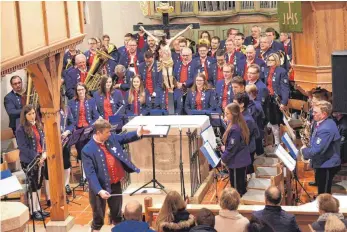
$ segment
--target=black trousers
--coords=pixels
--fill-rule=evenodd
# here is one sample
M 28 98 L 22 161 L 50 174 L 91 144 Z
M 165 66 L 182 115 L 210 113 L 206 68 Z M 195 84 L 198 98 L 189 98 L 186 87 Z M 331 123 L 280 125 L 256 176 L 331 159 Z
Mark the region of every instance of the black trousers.
M 106 204 L 106 200 L 102 199 L 100 196 L 93 192 L 94 191 L 89 190 L 89 201 L 92 209 L 93 215 L 93 221 L 91 226 L 93 230 L 100 230 L 104 223 Z M 122 196 L 112 196 L 114 197 L 110 197 L 107 201 L 111 214 L 112 222 L 114 223 L 118 223 L 122 221 Z M 109 194 L 120 194 L 122 193 L 121 184 L 122 183 L 118 182 L 114 184 L 111 184 L 111 193 Z
M 40 190 L 42 186 L 45 167 L 43 166 L 36 165 L 29 171 L 31 172 L 27 173 L 28 177 L 29 178 L 25 181 L 29 184 L 28 187 L 30 191 L 35 192 L 38 190 Z M 21 162 L 21 165 L 22 169 L 26 169 L 27 168 L 29 164 Z
M 253 167 L 254 160 L 255 152 L 254 152 L 250 154 L 251 158 L 251 163 L 247 168 L 247 172 L 245 173 L 250 174 L 254 173 L 254 165 Z
M 70 154 L 71 147 L 64 146 L 62 152 L 63 150 L 63 163 L 64 169 L 67 169 L 71 167 Z
M 278 106 L 274 97 L 273 96 L 269 96 L 268 100 L 266 101 L 265 112 L 266 117 L 269 122 L 273 125 L 278 125 L 282 123 L 283 121 L 283 115 Z
M 339 165 L 338 167 L 328 168 L 319 168 L 315 169 L 315 176 L 316 182 L 318 186 L 318 194 L 324 193 L 328 193 L 331 194 L 331 192 L 332 182 L 335 175 L 338 171 L 339 169 Z
M 246 171 L 247 167 L 241 167 L 243 168 L 230 169 L 229 167 L 229 174 L 231 186 L 237 190 L 239 192 L 240 196 L 244 195 L 246 192 L 247 181 L 246 180 Z M 234 178 L 234 171 L 236 175 L 235 180 L 236 178 L 236 185 L 235 187 Z
M 77 159 L 80 160 L 82 159 L 81 155 L 83 154 L 81 153 L 83 148 L 89 141 L 88 139 L 84 141 L 80 141 L 75 144 L 75 145 L 77 152 Z

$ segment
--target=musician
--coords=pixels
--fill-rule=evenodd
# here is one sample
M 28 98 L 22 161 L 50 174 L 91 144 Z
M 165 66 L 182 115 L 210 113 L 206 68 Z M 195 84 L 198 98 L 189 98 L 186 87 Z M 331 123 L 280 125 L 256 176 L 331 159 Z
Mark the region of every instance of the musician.
M 223 73 L 224 79 L 222 80 L 218 80 L 216 86 L 216 103 L 217 101 L 216 111 L 220 113 L 223 113 L 227 105 L 233 102 L 233 99 L 234 95 L 232 89 L 232 85 L 231 83 L 234 70 L 234 66 L 231 64 L 224 64 L 223 67 Z M 218 55 L 217 58 L 219 57 Z
M 247 82 L 248 78 L 248 67 L 249 69 L 250 65 L 255 64 L 259 65 L 262 70 L 264 66 L 265 68 L 265 63 L 263 60 L 256 57 L 256 51 L 253 45 L 250 45 L 246 47 L 245 53 L 246 55 L 246 59 L 242 59 L 238 64 L 236 68 L 236 73 L 237 75 L 243 77 Z
M 133 77 L 132 82 L 130 89 L 126 92 L 125 99 L 126 105 L 126 114 L 129 115 L 148 115 L 150 108 L 150 96 L 148 90 L 144 88 L 144 85 L 140 76 L 138 75 L 137 75 Z
M 165 110 L 164 114 L 166 115 L 170 113 L 168 112 L 169 106 L 169 92 L 173 92 L 174 108 L 176 116 L 177 115 L 182 115 L 183 113 L 183 94 L 182 90 L 178 89 L 177 86 L 177 82 L 174 78 L 174 87 L 172 88 L 167 88 L 166 85 L 162 84 L 162 88 L 158 89 L 156 93 L 155 100 L 155 104 L 154 109 L 157 109 Z M 151 111 L 151 115 L 152 113 L 153 115 L 155 110 Z
M 246 59 L 245 58 L 244 54 L 241 53 L 235 50 L 234 42 L 231 40 L 227 40 L 225 44 L 226 46 L 226 50 L 225 57 L 226 63 L 229 63 L 234 65 L 235 68 L 239 62 L 241 62 L 242 59 Z
M 128 90 L 130 89 L 130 84 L 132 80 L 132 79 L 135 74 L 129 70 L 126 69 L 123 65 L 119 64 L 115 67 L 114 74 L 112 77 L 114 85 L 115 88 L 120 90 L 124 93 Z
M 244 48 L 246 47 L 243 45 L 245 37 L 243 33 L 240 32 L 236 34 L 234 40 L 235 50 L 241 53 L 245 54 Z
M 86 61 L 86 56 L 83 54 L 77 54 L 75 58 L 76 67 L 74 67 L 68 70 L 67 71 L 64 77 L 66 90 L 65 94 L 68 98 L 70 100 L 75 96 L 76 88 L 77 83 L 82 82 L 80 83 L 84 83 L 87 77 L 88 73 Z
M 240 106 L 240 110 L 248 127 L 250 135 L 248 147 L 249 147 L 249 151 L 251 156 L 251 163 L 248 167 L 247 170 L 247 174 L 251 174 L 254 173 L 253 163 L 256 150 L 256 139 L 259 139 L 260 135 L 258 126 L 257 126 L 256 122 L 249 111 L 250 107 L 249 109 L 250 100 L 246 92 L 242 92 L 244 93 L 239 93 L 235 94 L 233 102 L 238 104 Z
M 274 135 L 276 145 L 280 143 L 280 136 L 279 125 L 282 121 L 282 111 L 286 109 L 286 105 L 288 104 L 289 94 L 289 82 L 288 78 L 287 71 L 280 66 L 280 60 L 278 54 L 272 53 L 274 54 L 269 55 L 267 59 L 267 67 L 264 68 L 263 76 L 265 77 L 265 83 L 268 89 L 269 93 L 269 100 L 266 101 L 267 105 L 265 108 L 265 113 L 266 117 L 269 121 Z M 276 100 L 277 96 L 279 99 L 279 106 Z
M 332 111 L 332 107 L 330 103 L 326 101 L 320 101 L 313 107 L 313 116 L 316 123 L 314 127 L 313 132 L 310 139 L 310 146 L 308 147 L 303 146 L 301 149 L 301 153 L 302 153 L 305 159 L 310 159 L 312 167 L 315 169 L 315 176 L 316 182 L 318 186 L 318 194 L 325 193 L 331 193 L 332 180 L 339 169 L 341 164 L 340 147 L 341 137 L 335 122 L 329 117 Z
M 102 47 L 102 42 L 100 38 L 98 37 L 94 37 L 94 39 L 95 39 L 97 43 L 96 44 L 96 50 L 100 50 Z
M 194 82 L 194 78 L 197 73 L 197 71 L 194 66 L 192 60 L 192 50 L 186 47 L 182 49 L 182 58 L 183 60 L 178 63 L 178 64 L 174 66 L 174 75 L 177 81 L 177 88 L 181 89 L 185 87 L 189 88 L 192 87 L 192 86 Z
M 43 174 L 45 167 L 46 154 L 45 147 L 44 134 L 42 124 L 36 118 L 36 113 L 34 107 L 31 105 L 27 105 L 22 108 L 20 119 L 20 124 L 16 131 L 16 138 L 18 146 L 20 153 L 19 155 L 22 169 L 25 170 L 31 167 L 38 158 L 39 161 L 31 170 L 28 174 L 29 182 L 28 191 L 32 192 L 32 199 L 33 203 L 28 199 L 29 203 L 31 207 L 31 216 L 36 220 L 44 220 L 44 218 L 49 216 L 49 213 L 43 211 L 40 207 L 39 200 L 37 196 L 36 192 L 40 192 L 43 180 Z M 40 197 L 40 194 L 37 195 Z
M 147 39 L 147 43 L 143 50 L 141 51 L 144 53 L 148 51 L 151 51 L 155 56 L 157 47 L 156 42 L 152 37 L 148 37 Z
M 222 153 L 221 158 L 223 162 L 229 169 L 229 173 L 231 186 L 237 190 L 242 197 L 246 192 L 246 169 L 249 164 L 251 164 L 251 160 L 250 153 L 248 145 L 250 140 L 250 133 L 246 123 L 240 109 L 239 105 L 235 103 L 231 103 L 226 107 L 225 112 L 225 117 L 228 122 L 227 128 L 223 136 L 222 140 L 224 145 L 221 147 Z
M 223 49 L 219 49 L 215 54 L 216 60 L 216 62 L 212 64 L 211 63 L 210 71 L 211 77 L 213 80 L 212 86 L 215 87 L 218 81 L 220 80 L 224 80 L 223 69 L 224 64 L 226 63 L 225 60 L 224 55 L 225 57 L 225 52 Z
M 101 80 L 100 84 L 100 88 L 99 90 L 95 92 L 93 97 L 95 101 L 97 109 L 101 117 L 105 119 L 105 120 L 109 120 L 109 117 L 116 114 L 124 114 L 125 110 L 125 102 L 122 95 L 121 91 L 114 89 L 113 88 L 112 78 L 110 77 L 103 77 Z
M 113 225 L 122 221 L 122 196 L 120 195 L 111 197 L 111 194 L 122 194 L 121 181 L 125 178 L 126 172 L 130 173 L 135 172 L 139 173 L 140 171 L 130 160 L 127 154 L 123 150 L 122 145 L 138 140 L 145 134 L 149 134 L 149 130 L 144 130 L 142 126 L 136 131 L 123 134 L 120 135 L 110 132 L 111 124 L 102 118 L 96 121 L 94 126 L 95 132 L 92 139 L 86 144 L 82 151 L 83 160 L 82 158 L 83 166 L 85 167 L 86 175 L 89 185 L 89 199 L 93 214 L 93 221 L 91 225 L 92 231 L 99 231 L 104 223 L 106 199 L 109 207 Z
M 271 49 L 275 52 L 279 51 L 280 50 L 284 51 L 284 47 L 282 43 L 275 41 L 276 37 L 276 32 L 274 28 L 273 28 L 270 27 L 265 30 L 265 33 L 269 40 L 270 46 Z
M 179 36 L 178 38 L 173 41 L 172 45 L 173 49 L 171 49 L 171 55 L 172 59 L 174 62 L 174 64 L 178 62 L 180 60 L 181 54 L 181 49 L 179 43 L 179 41 L 183 38 L 185 37 Z
M 346 163 L 347 161 L 347 115 L 339 112 L 334 112 L 333 115 L 334 118 L 338 128 L 341 138 L 341 149 L 340 147 L 341 160 L 342 164 Z
M 292 44 L 291 40 L 290 35 L 289 33 L 281 32 L 280 35 L 280 40 L 284 48 L 284 51 L 287 56 L 288 54 L 289 60 L 292 60 Z
M 124 46 L 119 47 L 118 52 L 119 50 L 120 55 L 122 55 L 126 53 L 127 53 L 127 45 L 129 41 L 133 38 L 133 35 L 130 33 L 126 33 L 124 37 Z
M 127 45 L 128 50 L 127 53 L 123 53 L 119 61 L 119 64 L 121 64 L 132 72 L 136 75 L 140 72 L 138 72 L 138 67 L 140 63 L 144 62 L 144 60 L 143 53 L 139 52 L 137 49 L 137 43 L 135 39 L 130 39 Z
M 256 49 L 256 57 L 263 60 L 264 61 L 266 61 L 269 55 L 275 52 L 271 47 L 271 42 L 268 37 L 264 36 L 261 36 L 260 39 L 260 45 L 259 49 Z
M 102 36 L 102 46 L 104 49 L 104 50 L 115 60 L 109 59 L 108 60 L 105 67 L 108 75 L 110 76 L 114 74 L 113 73 L 115 67 L 118 63 L 120 58 L 120 53 L 119 53 L 117 48 L 114 44 L 110 43 L 110 39 L 109 35 L 106 35 L 106 34 Z
M 214 79 L 210 69 L 213 63 L 216 63 L 216 60 L 214 58 L 207 56 L 208 50 L 208 45 L 203 43 L 198 45 L 198 53 L 197 55 L 192 61 L 195 68 L 198 73 L 204 73 L 205 76 L 207 81 L 210 86 L 213 86 L 213 81 Z
M 96 38 L 89 38 L 88 41 L 89 50 L 87 50 L 84 54 L 86 57 L 87 62 L 87 66 L 90 68 L 91 67 L 93 62 L 96 55 L 97 46 L 97 42 Z
M 259 138 L 256 139 L 256 154 L 260 155 L 264 153 L 263 143 L 262 142 L 264 138 L 264 129 L 266 122 L 265 114 L 263 110 L 262 102 L 259 100 L 257 100 L 258 96 L 258 89 L 256 85 L 254 84 L 247 84 L 245 89 L 247 94 L 248 94 L 250 101 L 254 103 L 256 109 L 259 113 L 258 117 L 255 120 L 259 130 Z
M 68 106 L 65 105 L 63 98 L 61 98 L 60 103 L 60 128 L 62 141 L 64 142 L 64 140 L 68 139 L 68 135 L 72 134 L 73 130 L 75 126 L 75 122 Z M 70 155 L 71 147 L 63 145 L 63 149 L 62 150 L 63 154 L 64 176 L 64 183 L 66 192 L 69 196 L 72 192 L 69 183 L 70 179 L 71 167 Z
M 139 28 L 138 32 L 135 34 L 133 34 L 133 37 L 137 43 L 137 47 L 142 51 L 145 46 L 147 42 L 148 36 L 146 32 L 145 34 L 145 31 L 140 28 Z M 138 25 L 143 25 L 143 23 L 139 22 Z
M 4 99 L 4 106 L 7 113 L 9 117 L 9 126 L 12 130 L 14 135 L 15 135 L 16 129 L 16 121 L 20 119 L 20 114 L 24 105 L 26 104 L 26 97 L 23 93 L 23 87 L 22 80 L 20 76 L 15 75 L 11 77 L 10 82 L 12 89 L 12 91 L 7 94 Z
M 260 75 L 263 75 L 262 71 L 261 73 L 261 68 L 259 65 L 255 64 L 250 64 L 250 65 L 247 69 L 247 80 L 246 82 L 248 86 L 248 84 L 252 84 L 256 85 L 257 89 L 257 93 L 256 98 L 255 100 L 260 102 L 262 106 L 265 106 L 265 103 L 268 98 L 269 92 L 266 86 L 262 80 L 265 78 L 260 78 Z
M 215 105 L 215 94 L 213 90 L 209 89 L 208 88 L 208 84 L 205 76 L 203 73 L 199 73 L 195 79 L 195 83 L 192 88 L 188 90 L 187 97 L 185 103 L 185 110 L 188 115 L 203 114 L 209 114 L 214 111 L 215 111 L 216 106 Z
M 208 55 L 211 57 L 212 57 L 216 58 L 216 54 L 220 46 L 220 38 L 217 36 L 213 36 L 211 40 L 211 47 L 210 51 Z
M 76 46 L 71 46 L 73 47 L 69 47 L 69 49 L 65 52 L 63 60 L 63 70 L 66 70 L 70 68 L 75 66 L 75 55 L 83 53 L 80 50 L 76 49 Z
M 232 40 L 230 41 L 234 42 L 234 39 L 236 35 L 239 31 L 238 29 L 233 28 L 229 28 L 227 32 L 227 36 L 228 36 L 226 40 L 222 40 L 220 43 L 220 47 L 218 48 L 222 49 L 226 49 L 226 41 L 228 40 Z
M 72 113 L 76 128 L 78 129 L 82 128 L 86 128 L 93 125 L 100 116 L 97 110 L 95 100 L 88 95 L 88 88 L 81 82 L 77 84 L 75 92 L 75 97 L 68 102 L 69 109 Z M 78 154 L 77 158 L 81 161 L 81 153 L 83 146 L 89 141 L 80 141 L 75 145 Z
M 162 72 L 158 70 L 158 65 L 157 61 L 154 60 L 154 55 L 151 51 L 147 51 L 144 55 L 145 59 L 145 62 L 141 63 L 139 66 L 138 70 L 144 84 L 144 86 L 148 91 L 150 95 L 151 96 L 155 97 L 157 90 L 161 87 L 162 83 Z
M 251 36 L 246 37 L 244 43 L 244 45 L 249 46 L 247 45 L 252 45 L 256 48 L 260 47 L 259 46 L 261 30 L 261 27 L 260 27 L 256 25 L 254 25 L 253 27 L 252 25 L 251 32 Z

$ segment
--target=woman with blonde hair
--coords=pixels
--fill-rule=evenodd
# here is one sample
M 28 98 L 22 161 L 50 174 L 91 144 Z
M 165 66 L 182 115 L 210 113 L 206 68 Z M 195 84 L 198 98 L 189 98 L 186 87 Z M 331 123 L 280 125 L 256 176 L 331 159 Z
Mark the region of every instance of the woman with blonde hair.
M 232 186 L 236 189 L 241 196 L 246 193 L 246 169 L 249 164 L 251 164 L 251 159 L 249 147 L 250 139 L 250 132 L 248 128 L 245 120 L 240 109 L 240 106 L 236 103 L 232 103 L 226 106 L 225 112 L 225 116 L 228 123 L 227 128 L 223 135 L 222 140 L 223 144 L 225 144 L 221 147 L 222 153 L 221 158 L 223 162 L 229 169 L 230 182 Z
M 208 84 L 206 78 L 206 77 L 203 73 L 199 73 L 195 79 L 195 82 L 191 89 L 188 90 L 187 96 L 185 102 L 185 110 L 188 115 L 205 114 L 210 114 L 213 110 L 214 112 L 216 107 L 215 96 L 214 91 L 208 88 Z
M 230 225 L 233 225 L 233 232 L 242 232 L 246 231 L 249 221 L 246 217 L 242 216 L 237 210 L 240 203 L 240 196 L 236 189 L 232 188 L 227 188 L 222 191 L 222 194 L 220 200 L 220 205 L 221 209 L 219 210 L 219 214 L 215 218 L 215 229 L 219 232 L 226 232 L 230 231 Z
M 160 232 L 170 232 L 174 231 L 187 232 L 195 225 L 194 217 L 186 210 L 186 203 L 177 191 L 170 191 L 167 195 L 157 217 L 155 229 Z
M 334 215 L 332 215 L 328 217 L 324 228 L 325 230 L 325 232 L 346 232 L 346 227 L 344 223 L 336 216 Z
M 144 85 L 140 76 L 138 75 L 137 75 L 132 78 L 131 83 L 130 89 L 126 92 L 125 100 L 126 102 L 126 114 L 129 115 L 146 115 L 149 113 L 150 105 L 150 95 L 147 89 L 145 89 Z

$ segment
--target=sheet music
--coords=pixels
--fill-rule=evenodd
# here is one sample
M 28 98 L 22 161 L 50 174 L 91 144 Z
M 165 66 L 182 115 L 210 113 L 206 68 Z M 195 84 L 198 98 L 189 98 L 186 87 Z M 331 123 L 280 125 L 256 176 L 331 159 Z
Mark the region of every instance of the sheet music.
M 295 157 L 292 158 L 296 158 L 299 152 L 299 151 L 294 144 L 292 140 L 287 133 L 284 133 L 283 138 L 282 136 L 282 140 L 286 145 L 290 151 L 290 152 L 294 154 L 291 155 Z
M 148 126 L 144 126 L 143 128 L 150 131 L 150 134 L 146 135 L 148 136 L 152 135 L 165 136 L 168 134 L 169 126 L 164 125 L 166 126 L 150 125 L 146 125 Z
M 284 115 L 283 117 L 283 121 L 287 128 L 289 135 L 293 140 L 297 138 L 296 137 L 294 131 L 291 126 L 290 126 L 288 121 Z
M 277 157 L 281 159 L 281 160 L 290 171 L 292 171 L 294 170 L 296 166 L 296 162 L 288 153 L 281 145 L 278 145 L 275 153 L 277 156 Z
M 0 194 L 1 198 L 3 196 L 17 191 L 22 190 L 22 187 L 18 180 L 16 176 L 13 176 L 0 180 L 0 184 L 2 187 L 0 189 Z
M 210 159 L 207 158 L 209 157 L 206 157 L 207 159 L 208 160 L 212 160 L 213 163 L 210 163 L 212 167 L 215 167 L 220 161 L 221 160 L 217 155 L 209 142 L 208 141 L 204 143 L 203 148 L 206 150 L 207 154 L 204 152 L 203 152 L 205 156 L 208 154 Z
M 214 150 L 215 149 L 217 148 L 216 138 L 214 133 L 213 128 L 214 127 L 210 126 L 202 132 L 201 135 L 203 139 L 204 143 L 208 141 Z

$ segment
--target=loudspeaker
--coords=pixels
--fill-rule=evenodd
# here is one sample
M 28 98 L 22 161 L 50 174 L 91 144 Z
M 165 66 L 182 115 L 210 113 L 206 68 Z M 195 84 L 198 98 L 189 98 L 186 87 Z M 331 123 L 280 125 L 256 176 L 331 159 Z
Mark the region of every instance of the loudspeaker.
M 341 112 L 347 114 L 347 50 L 343 51 L 337 51 L 332 53 L 332 85 L 333 105 L 333 111 L 337 112 Z

